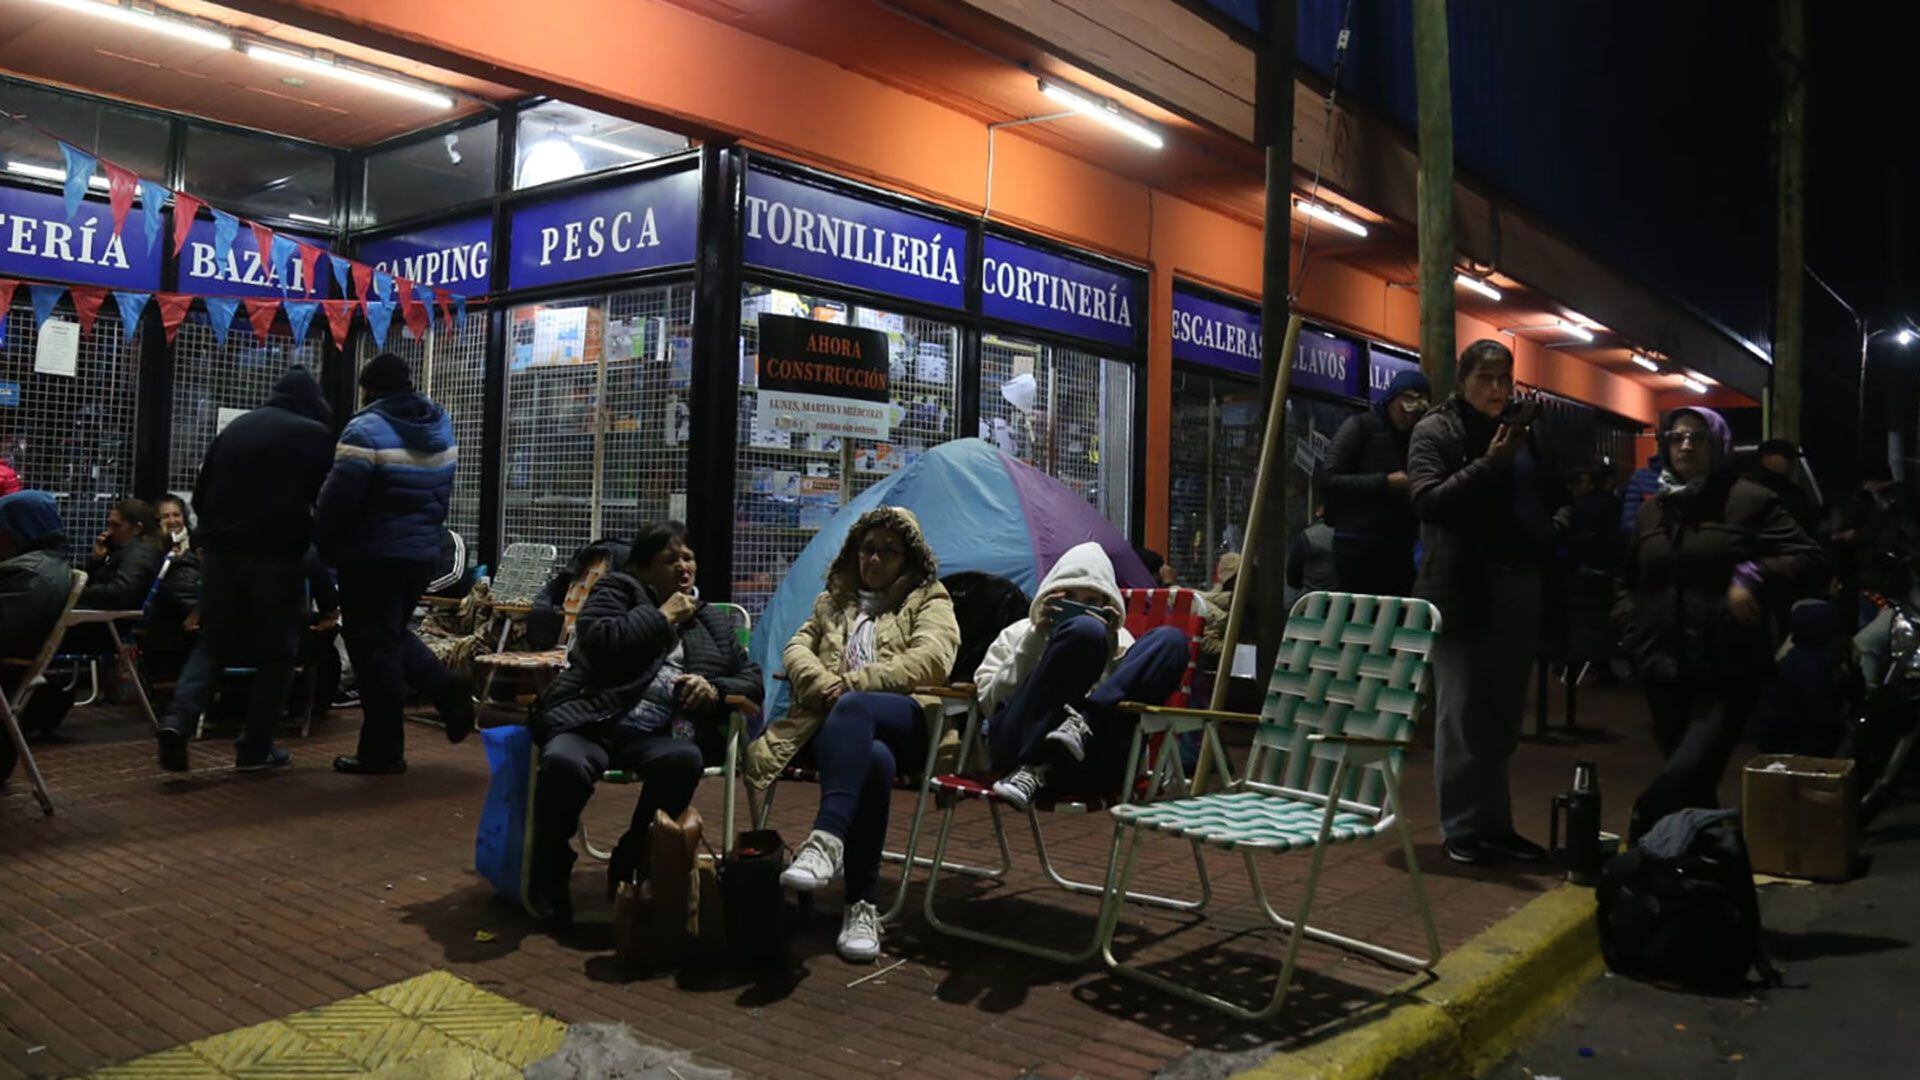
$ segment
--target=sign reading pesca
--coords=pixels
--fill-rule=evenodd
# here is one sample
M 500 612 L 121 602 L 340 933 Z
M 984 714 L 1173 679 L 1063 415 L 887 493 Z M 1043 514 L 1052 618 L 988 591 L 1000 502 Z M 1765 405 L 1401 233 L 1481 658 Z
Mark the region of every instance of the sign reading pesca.
M 111 211 L 105 202 L 84 201 L 71 223 L 66 220 L 63 197 L 57 193 L 0 186 L 0 275 L 151 292 L 160 288 L 163 251 L 170 240 L 164 235 L 157 237 L 149 252 L 139 210 L 130 212 L 120 236 L 113 236 Z
M 694 262 L 700 181 L 698 170 L 685 170 L 516 206 L 511 211 L 508 289 L 516 289 L 557 284 Z
M 941 220 L 756 170 L 748 173 L 745 206 L 744 258 L 747 264 L 957 309 L 965 305 L 965 285 L 960 268 L 966 252 L 966 229 Z
M 1145 281 L 1143 275 L 1119 272 L 991 235 L 984 239 L 982 262 L 982 312 L 987 316 L 1130 348 L 1136 342 L 1136 316 L 1144 318 Z
M 253 233 L 242 225 L 223 262 L 215 257 L 215 223 L 208 219 L 195 219 L 178 256 L 178 291 L 195 295 L 307 299 L 307 284 L 298 255 L 289 259 L 286 267 L 291 279 L 284 287 L 280 276 L 269 269 Z M 279 234 L 326 251 L 330 249 L 329 241 L 276 229 Z M 330 296 L 331 275 L 316 273 L 313 298 Z M 130 237 L 136 232 L 137 221 L 130 216 L 125 233 Z M 324 260 L 316 264 L 316 270 L 325 265 Z
M 889 437 L 892 411 L 888 336 L 882 331 L 833 324 L 789 316 L 762 314 L 759 319 L 757 418 L 762 430 L 806 433 L 879 440 Z
M 406 278 L 418 284 L 469 296 L 490 292 L 492 218 L 484 213 L 364 242 L 359 247 L 355 256 L 362 262 L 398 278 Z

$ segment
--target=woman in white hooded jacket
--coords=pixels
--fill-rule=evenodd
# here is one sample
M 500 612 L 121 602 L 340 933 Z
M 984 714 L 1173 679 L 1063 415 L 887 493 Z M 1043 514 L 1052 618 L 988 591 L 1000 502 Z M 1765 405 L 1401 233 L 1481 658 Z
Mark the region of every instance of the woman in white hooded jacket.
M 976 670 L 975 683 L 986 721 L 989 754 L 993 770 L 1006 774 L 993 786 L 996 794 L 1022 810 L 1046 787 L 1084 793 L 1104 792 L 1120 782 L 1133 722 L 1117 708 L 1122 701 L 1161 702 L 1176 689 L 1190 654 L 1188 637 L 1175 627 L 1158 627 L 1136 642 L 1124 628 L 1124 606 L 1110 559 L 1097 543 L 1087 542 L 1066 551 L 1042 581 L 1028 617 L 1003 629 Z

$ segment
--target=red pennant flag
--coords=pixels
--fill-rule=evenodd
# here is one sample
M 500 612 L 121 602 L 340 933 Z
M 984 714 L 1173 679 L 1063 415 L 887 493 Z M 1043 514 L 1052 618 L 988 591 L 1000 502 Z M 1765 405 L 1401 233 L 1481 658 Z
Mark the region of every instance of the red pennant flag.
M 351 273 L 357 297 L 363 301 L 372 298 L 371 284 L 374 271 L 372 267 L 354 261 L 351 265 Z
M 308 295 L 312 295 L 316 287 L 316 273 L 317 261 L 322 253 L 320 249 L 312 245 L 301 243 L 298 247 L 298 259 L 305 291 Z
M 113 232 L 116 237 L 120 234 L 136 193 L 138 180 L 137 176 L 129 170 L 103 161 L 101 164 L 109 180 L 109 199 L 113 222 Z
M 160 293 L 155 295 L 154 301 L 158 306 L 167 343 L 171 345 L 176 337 L 177 330 L 187 313 L 193 299 L 190 295 L 171 293 Z M 176 193 L 176 200 L 184 197 Z
M 70 286 L 68 291 L 75 308 L 82 338 L 89 335 L 100 308 L 107 296 L 109 290 L 103 287 L 83 286 Z
M 10 307 L 15 291 L 21 283 L 17 280 L 7 279 L 0 279 L 0 319 L 4 319 Z
M 450 293 L 444 289 L 437 289 L 435 293 L 436 304 L 439 308 L 443 327 L 447 332 L 451 332 L 455 329 L 451 305 Z
M 203 205 L 202 201 L 184 192 L 175 192 L 173 196 L 173 253 L 177 257 L 183 247 L 195 218 Z M 173 332 L 169 329 L 169 342 Z M 178 319 L 173 325 L 177 326 Z
M 402 303 L 401 313 L 406 326 L 415 339 L 423 340 L 431 325 L 431 311 L 426 303 L 410 298 Z
M 280 310 L 281 301 L 277 299 L 247 299 L 245 303 L 248 317 L 257 340 L 263 342 L 269 337 L 274 321 Z
M 258 247 L 262 267 L 271 267 L 271 250 L 274 234 L 272 229 L 266 226 L 249 222 L 250 226 Z
M 397 293 L 397 298 L 403 312 L 413 297 L 414 285 L 410 280 L 396 277 L 395 282 Z
M 326 300 L 320 302 L 326 313 L 332 336 L 337 348 L 344 349 L 351 328 L 354 310 L 358 306 L 356 302 L 348 300 Z

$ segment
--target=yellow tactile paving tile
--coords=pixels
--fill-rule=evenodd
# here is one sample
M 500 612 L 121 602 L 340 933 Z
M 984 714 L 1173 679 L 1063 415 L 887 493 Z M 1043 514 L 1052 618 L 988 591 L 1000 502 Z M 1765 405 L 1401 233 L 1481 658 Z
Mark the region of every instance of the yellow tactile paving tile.
M 319 1078 L 376 1076 L 396 1080 L 501 1080 L 519 1076 L 526 1066 L 557 1051 L 567 1028 L 561 1021 L 487 991 L 447 973 L 436 971 L 298 1014 L 211 1037 L 93 1073 L 107 1080 L 172 1080 L 189 1077 L 210 1080 L 315 1080 Z

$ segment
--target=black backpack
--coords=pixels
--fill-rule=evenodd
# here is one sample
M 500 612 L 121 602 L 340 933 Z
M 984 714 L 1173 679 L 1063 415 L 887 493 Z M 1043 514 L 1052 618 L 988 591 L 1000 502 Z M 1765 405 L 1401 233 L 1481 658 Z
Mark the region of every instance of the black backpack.
M 1738 815 L 1683 811 L 1662 819 L 1639 845 L 1613 857 L 1604 865 L 1596 891 L 1598 929 L 1603 957 L 1610 970 L 1629 977 L 1711 991 L 1734 991 L 1746 986 L 1749 973 L 1757 969 L 1767 983 L 1777 982 L 1777 975 L 1762 951 L 1759 905 Z

